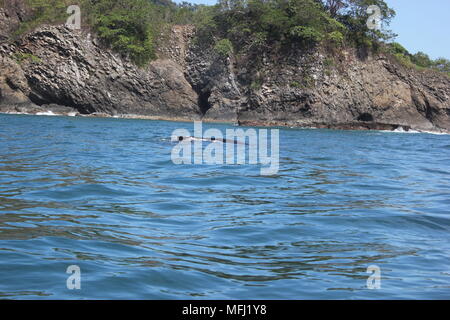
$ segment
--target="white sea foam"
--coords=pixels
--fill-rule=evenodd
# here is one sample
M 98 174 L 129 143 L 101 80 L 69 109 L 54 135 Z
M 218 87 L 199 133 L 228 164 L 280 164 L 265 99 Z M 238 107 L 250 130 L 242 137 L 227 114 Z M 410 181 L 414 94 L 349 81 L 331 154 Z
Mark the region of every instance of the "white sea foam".
M 438 135 L 449 135 L 450 133 L 443 132 L 431 131 L 421 131 L 421 133 L 424 133 Z
M 413 130 L 411 129 L 407 131 L 405 130 L 401 127 L 398 128 L 394 130 L 379 130 L 380 132 L 387 133 L 396 133 L 415 134 L 419 134 L 421 133 L 437 135 L 448 135 L 449 133 L 437 131 L 418 130 Z
M 5 114 L 20 115 L 25 115 L 28 113 L 20 112 L 11 111 L 7 111 L 5 112 L 1 112 Z
M 55 116 L 57 115 L 53 113 L 53 112 L 49 110 L 45 112 L 40 112 L 36 113 L 36 115 L 49 116 Z
M 400 133 L 421 133 L 421 131 L 413 130 L 412 129 L 406 130 L 402 127 L 400 127 L 394 130 L 393 131 L 393 132 Z

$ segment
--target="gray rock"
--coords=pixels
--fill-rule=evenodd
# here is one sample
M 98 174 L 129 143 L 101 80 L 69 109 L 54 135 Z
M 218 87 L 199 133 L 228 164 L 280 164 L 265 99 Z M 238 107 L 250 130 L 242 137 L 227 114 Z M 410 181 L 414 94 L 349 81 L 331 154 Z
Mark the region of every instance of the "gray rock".
M 16 69 L 20 69 L 21 81 L 25 83 L 23 89 L 10 86 L 4 80 L 1 85 L 24 95 L 32 102 L 37 105 L 56 104 L 70 107 L 82 114 L 103 113 L 108 115 L 129 114 L 169 118 L 200 119 L 201 113 L 197 104 L 197 95 L 185 79 L 181 67 L 172 60 L 156 60 L 144 68 L 138 68 L 126 60 L 95 44 L 88 35 L 83 32 L 70 30 L 62 26 L 44 26 L 16 42 L 10 49 L 10 55 L 4 58 L 11 62 L 15 56 L 27 57 L 19 64 L 15 63 Z M 17 72 L 2 72 L 9 79 L 14 78 Z M 1 104 L 9 104 L 11 100 L 2 99 Z
M 304 51 L 300 48 L 295 48 L 282 55 L 271 52 L 259 52 L 257 56 L 247 55 L 224 57 L 198 46 L 192 39 L 195 32 L 192 26 L 175 26 L 158 53 L 159 58 L 144 68 L 137 68 L 129 60 L 106 49 L 94 36 L 83 31 L 74 31 L 61 26 L 43 26 L 12 43 L 5 40 L 26 13 L 18 0 L 9 8 L 0 8 L 0 82 L 0 112 L 19 110 L 32 113 L 50 111 L 65 114 L 76 112 L 87 115 L 145 117 L 166 119 L 220 121 L 238 122 L 243 125 L 278 125 L 354 129 L 389 129 L 450 130 L 450 78 L 445 75 L 408 69 L 382 55 L 368 55 L 364 58 L 355 50 L 344 50 L 338 55 L 332 56 L 319 50 Z

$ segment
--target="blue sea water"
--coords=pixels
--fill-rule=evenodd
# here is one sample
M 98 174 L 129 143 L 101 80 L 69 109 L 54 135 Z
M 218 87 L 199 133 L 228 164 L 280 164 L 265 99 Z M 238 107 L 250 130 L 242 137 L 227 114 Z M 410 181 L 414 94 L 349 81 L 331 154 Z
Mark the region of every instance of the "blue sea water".
M 280 169 L 278 175 L 262 176 L 258 165 L 174 165 L 170 156 L 173 145 L 169 139 L 173 130 L 179 128 L 193 129 L 193 123 L 119 119 L 0 115 L 0 298 L 27 299 L 450 299 L 450 136 L 429 134 L 292 129 L 280 129 Z M 69 276 L 66 271 L 72 264 L 81 268 L 81 290 L 68 290 L 66 283 Z M 367 287 L 367 268 L 373 265 L 380 268 L 381 288 L 372 290 Z M 204 124 L 205 128 L 233 128 L 225 124 Z

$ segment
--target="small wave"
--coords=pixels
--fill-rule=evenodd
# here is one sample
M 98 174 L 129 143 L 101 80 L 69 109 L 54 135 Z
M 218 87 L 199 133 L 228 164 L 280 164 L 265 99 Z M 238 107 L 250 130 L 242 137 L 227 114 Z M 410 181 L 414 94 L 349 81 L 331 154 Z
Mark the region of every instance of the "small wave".
M 5 111 L 7 112 L 2 112 L 0 113 L 15 115 L 25 115 L 28 113 L 13 111 Z
M 423 133 L 420 131 L 411 129 L 407 130 L 406 131 L 403 127 L 399 127 L 395 129 L 390 131 L 391 130 L 382 130 L 385 132 L 403 133 L 412 133 L 414 134 L 419 133 Z
M 56 116 L 56 114 L 49 110 L 47 111 L 43 112 L 39 112 L 35 114 L 37 115 L 48 116 Z
M 433 131 L 421 131 L 421 133 L 424 133 L 438 135 L 449 135 L 450 133 L 443 132 Z
M 400 127 L 392 131 L 394 132 L 403 133 L 407 132 L 411 132 L 413 130 L 409 130 L 407 131 L 402 128 L 404 127 Z
M 449 133 L 438 131 L 419 130 L 415 130 L 409 129 L 411 130 L 405 130 L 401 127 L 398 128 L 394 130 L 379 130 L 380 132 L 387 133 L 397 133 L 416 134 L 421 134 L 421 133 L 437 135 L 448 135 Z

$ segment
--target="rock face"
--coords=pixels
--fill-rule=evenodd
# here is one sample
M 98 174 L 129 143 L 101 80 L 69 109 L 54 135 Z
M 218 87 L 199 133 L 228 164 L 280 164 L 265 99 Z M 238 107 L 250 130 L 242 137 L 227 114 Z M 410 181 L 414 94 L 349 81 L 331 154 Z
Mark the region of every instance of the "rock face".
M 197 96 L 188 82 L 184 79 L 182 70 L 178 64 L 170 60 L 157 60 L 144 69 L 140 69 L 110 52 L 102 49 L 90 35 L 82 32 L 73 31 L 64 27 L 47 26 L 43 27 L 21 39 L 8 48 L 9 64 L 12 56 L 20 59 L 20 66 L 16 65 L 17 69 L 22 69 L 28 86 L 21 91 L 34 103 L 38 105 L 56 104 L 71 107 L 83 114 L 100 113 L 111 115 L 118 115 L 122 114 L 174 118 L 199 118 L 200 114 L 197 104 Z
M 62 26 L 43 26 L 14 42 L 10 38 L 11 32 L 27 13 L 19 0 L 8 2 L 11 6 L 0 9 L 0 112 L 42 112 L 47 110 L 65 114 L 71 113 L 145 117 L 181 120 L 231 121 L 244 125 L 278 125 L 356 129 L 394 129 L 398 127 L 410 129 L 450 131 L 450 78 L 440 74 L 410 70 L 382 55 L 361 57 L 360 53 L 350 50 L 344 51 L 337 55 L 330 55 L 316 50 L 304 51 L 300 48 L 290 50 L 282 55 L 263 51 L 257 56 L 242 55 L 226 57 L 197 46 L 192 40 L 195 30 L 188 26 L 175 26 L 158 55 L 160 57 L 145 68 L 138 68 L 127 60 L 104 48 L 93 35 L 83 31 L 74 31 Z
M 253 123 L 266 122 L 294 126 L 304 126 L 367 129 L 389 129 L 399 127 L 428 130 L 450 129 L 450 79 L 444 75 L 406 69 L 384 56 L 359 58 L 356 52 L 347 51 L 341 54 L 341 61 L 334 61 L 328 57 L 317 52 L 294 55 L 287 57 L 274 66 L 269 62 L 265 63 L 260 72 L 267 74 L 259 88 L 249 93 L 247 101 L 237 115 L 241 123 Z
M 205 118 L 216 120 L 230 120 L 232 113 L 240 125 L 272 125 L 352 129 L 374 129 L 391 130 L 401 127 L 405 129 L 448 131 L 450 127 L 450 78 L 442 74 L 407 69 L 384 55 L 374 56 L 361 54 L 355 50 L 344 51 L 337 55 L 331 55 L 314 50 L 293 49 L 281 56 L 268 52 L 262 53 L 260 57 L 245 57 L 237 61 L 215 58 L 208 52 L 192 46 L 187 58 L 189 63 L 186 73 L 187 77 L 200 93 L 207 93 L 210 98 L 202 103 L 208 107 Z
M 18 25 L 32 12 L 25 4 L 23 0 L 6 0 L 3 5 L 0 9 L 0 42 L 5 41 L 9 38 L 12 32 L 17 29 Z

